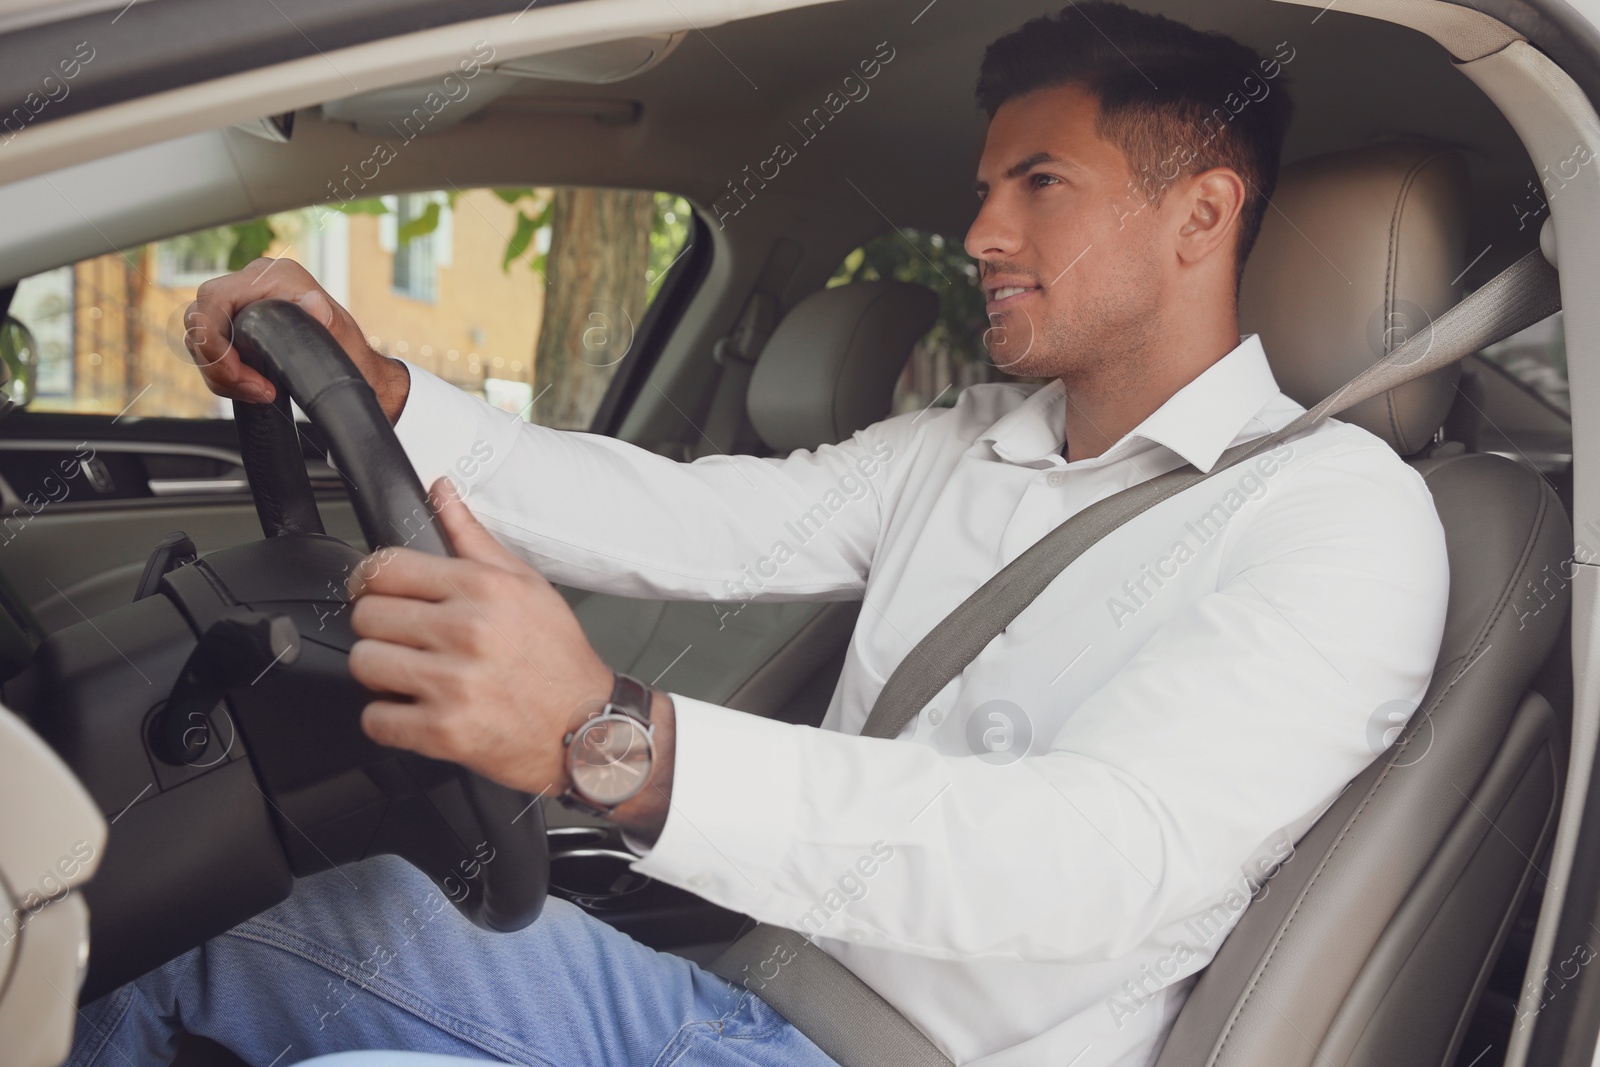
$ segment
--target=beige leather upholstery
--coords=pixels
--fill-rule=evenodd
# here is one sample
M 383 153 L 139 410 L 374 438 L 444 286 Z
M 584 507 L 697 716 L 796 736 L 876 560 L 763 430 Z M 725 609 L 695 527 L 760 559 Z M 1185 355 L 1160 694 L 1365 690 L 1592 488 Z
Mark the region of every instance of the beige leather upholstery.
M 748 414 L 761 439 L 777 453 L 837 442 L 888 414 L 894 385 L 916 341 L 932 326 L 938 307 L 938 296 L 923 286 L 894 281 L 870 281 L 821 290 L 804 298 L 784 317 L 762 351 L 750 381 L 747 397 Z
M 1302 161 L 1284 169 L 1263 229 L 1245 271 L 1239 309 L 1242 331 L 1259 333 L 1280 386 L 1289 397 L 1310 408 L 1460 299 L 1457 279 L 1464 266 L 1468 182 L 1465 164 L 1454 150 L 1407 143 L 1394 143 Z M 1382 437 L 1404 456 L 1420 451 L 1443 420 L 1454 399 L 1459 366 L 1453 366 L 1353 408 L 1340 417 Z
M 860 604 L 664 602 L 575 592 L 575 613 L 608 666 L 650 679 L 671 668 L 668 680 L 675 691 L 764 715 L 815 723 L 825 708 Z M 893 281 L 851 283 L 813 293 L 799 302 L 778 325 L 760 355 L 748 389 L 749 417 L 766 444 L 777 452 L 838 442 L 860 428 L 888 416 L 895 383 L 916 341 L 929 329 L 938 308 L 938 297 L 925 287 Z
M 1454 1062 L 1472 1012 L 1554 829 L 1564 768 L 1567 707 L 1554 708 L 1528 686 L 1559 638 L 1569 607 L 1563 562 L 1571 559 L 1572 524 L 1548 482 L 1529 467 L 1500 457 L 1445 448 L 1414 463 L 1427 482 L 1445 529 L 1451 576 L 1446 628 L 1433 682 L 1401 741 L 1362 773 L 1308 832 L 1202 973 L 1172 1030 L 1155 1067 L 1445 1067 Z M 1262 239 L 1267 258 L 1249 265 L 1243 297 L 1286 389 L 1304 402 L 1339 385 L 1377 353 L 1362 341 L 1370 319 L 1369 300 L 1388 308 L 1410 299 L 1433 313 L 1443 309 L 1460 266 L 1456 234 L 1465 230 L 1464 183 L 1459 159 L 1425 146 L 1390 145 L 1301 163 L 1287 172 L 1279 213 L 1270 213 Z M 1359 421 L 1406 453 L 1421 447 L 1442 419 L 1450 399 L 1437 381 L 1411 395 L 1373 404 Z

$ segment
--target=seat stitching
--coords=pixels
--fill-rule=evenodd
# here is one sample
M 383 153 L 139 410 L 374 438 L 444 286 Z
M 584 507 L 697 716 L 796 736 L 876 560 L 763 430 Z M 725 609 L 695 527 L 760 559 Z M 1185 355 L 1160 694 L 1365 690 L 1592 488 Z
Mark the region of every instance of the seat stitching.
M 1405 205 L 1418 175 L 1430 165 L 1449 154 L 1446 150 L 1438 150 L 1414 163 L 1403 178 L 1397 193 L 1389 230 L 1384 297 L 1384 329 L 1379 338 L 1385 335 L 1393 308 L 1397 280 L 1399 245 L 1399 228 Z M 1393 390 L 1384 393 L 1386 412 L 1393 436 L 1403 449 L 1410 451 L 1410 443 L 1401 432 Z
M 1546 491 L 1544 479 L 1540 476 L 1536 491 L 1536 507 L 1522 554 L 1518 558 L 1516 567 L 1512 569 L 1513 581 L 1507 584 L 1496 607 L 1475 636 L 1472 648 L 1476 652 L 1478 642 L 1482 641 L 1500 620 L 1512 601 L 1512 594 L 1516 587 L 1515 577 L 1523 573 L 1530 561 L 1535 546 L 1550 516 L 1551 493 Z M 1467 457 L 1455 457 L 1459 461 Z
M 1371 786 L 1357 810 L 1351 814 L 1325 856 L 1311 875 L 1253 973 L 1212 1054 L 1206 1061 L 1208 1067 L 1215 1064 L 1225 1049 L 1237 1022 L 1256 990 L 1312 890 L 1355 825 L 1386 783 L 1395 764 L 1389 763 Z M 1515 586 L 1515 576 L 1522 574 L 1543 529 L 1549 512 L 1549 499 L 1541 477 L 1537 497 L 1537 505 L 1517 566 L 1512 570 L 1513 580 L 1507 583 L 1499 605 L 1475 637 L 1466 654 L 1456 657 L 1451 663 L 1470 659 L 1510 602 L 1510 592 Z M 1461 676 L 1457 675 L 1430 701 L 1425 714 L 1437 708 L 1454 689 Z M 1461 462 L 1469 457 L 1463 455 L 1452 462 Z

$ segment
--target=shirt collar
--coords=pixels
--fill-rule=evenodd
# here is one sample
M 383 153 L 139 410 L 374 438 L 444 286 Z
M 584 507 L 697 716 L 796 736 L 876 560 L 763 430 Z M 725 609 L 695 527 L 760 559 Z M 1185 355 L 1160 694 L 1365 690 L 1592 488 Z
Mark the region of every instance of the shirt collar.
M 1242 434 L 1250 420 L 1280 392 L 1258 336 L 1253 334 L 1242 338 L 1240 344 L 1177 392 L 1101 456 L 1081 463 L 1098 466 L 1143 450 L 1140 445 L 1146 442 L 1162 445 L 1202 471 L 1209 471 L 1223 452 Z M 1027 397 L 1023 403 L 996 421 L 978 440 L 990 442 L 996 455 L 1013 463 L 1031 463 L 1059 453 L 1064 443 L 1066 394 L 1062 382 L 1056 378 Z

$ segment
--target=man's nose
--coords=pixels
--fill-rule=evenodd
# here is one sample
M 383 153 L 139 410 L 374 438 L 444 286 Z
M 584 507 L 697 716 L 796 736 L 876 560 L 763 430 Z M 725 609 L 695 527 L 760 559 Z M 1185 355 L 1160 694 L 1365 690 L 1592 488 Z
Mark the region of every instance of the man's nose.
M 984 201 L 965 238 L 964 248 L 972 258 L 979 261 L 1016 258 L 1022 247 L 1022 231 L 1001 196 L 991 193 Z

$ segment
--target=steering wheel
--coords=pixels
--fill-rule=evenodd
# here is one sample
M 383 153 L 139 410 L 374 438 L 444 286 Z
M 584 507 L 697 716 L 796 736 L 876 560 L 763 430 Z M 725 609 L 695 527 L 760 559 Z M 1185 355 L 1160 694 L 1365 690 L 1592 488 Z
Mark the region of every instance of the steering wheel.
M 289 401 L 297 403 L 327 442 L 332 461 L 345 480 L 358 522 L 371 550 L 403 546 L 442 556 L 455 555 L 449 539 L 428 505 L 426 493 L 370 387 L 329 332 L 294 303 L 266 299 L 246 307 L 234 318 L 235 346 L 246 364 L 273 381 L 278 395 L 272 404 L 234 403 L 243 461 L 264 533 L 269 540 L 325 535 Z M 511 931 L 525 927 L 540 914 L 548 887 L 548 848 L 543 819 L 535 798 L 492 782 L 469 770 L 408 754 L 393 755 L 394 764 L 416 782 L 437 782 L 444 767 L 459 788 L 459 797 L 433 798 L 441 819 L 427 819 L 427 826 L 392 827 L 372 839 L 366 854 L 381 850 L 399 854 L 429 874 L 470 921 L 488 930 Z
M 236 315 L 234 342 L 244 361 L 278 386 L 274 404 L 235 404 L 243 461 L 266 538 L 199 555 L 187 535 L 174 531 L 154 547 L 133 601 L 43 637 L 24 670 L 5 683 L 4 698 L 68 764 L 110 825 L 104 856 L 85 894 L 94 946 L 81 995 L 90 1001 L 282 901 L 299 878 L 379 854 L 396 854 L 427 874 L 465 917 L 483 929 L 512 932 L 536 920 L 547 894 L 549 849 L 539 799 L 498 785 L 456 765 L 377 744 L 360 729 L 360 711 L 376 696 L 350 676 L 347 659 L 355 640 L 344 581 L 370 558 L 366 552 L 325 533 L 307 471 L 290 400 L 306 413 L 345 481 L 359 526 L 372 550 L 404 546 L 441 555 L 453 554 L 417 476 L 371 390 L 327 330 L 292 303 L 263 300 Z

